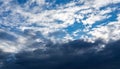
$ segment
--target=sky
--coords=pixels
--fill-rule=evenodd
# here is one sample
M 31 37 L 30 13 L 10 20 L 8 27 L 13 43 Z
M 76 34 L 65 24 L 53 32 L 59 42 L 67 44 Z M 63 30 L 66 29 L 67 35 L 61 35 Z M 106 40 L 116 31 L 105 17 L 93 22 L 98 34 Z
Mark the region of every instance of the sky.
M 15 68 L 22 69 L 119 69 L 120 67 L 120 56 L 119 52 L 120 48 L 120 43 L 119 45 L 120 39 L 120 0 L 0 0 L 0 69 L 17 69 Z

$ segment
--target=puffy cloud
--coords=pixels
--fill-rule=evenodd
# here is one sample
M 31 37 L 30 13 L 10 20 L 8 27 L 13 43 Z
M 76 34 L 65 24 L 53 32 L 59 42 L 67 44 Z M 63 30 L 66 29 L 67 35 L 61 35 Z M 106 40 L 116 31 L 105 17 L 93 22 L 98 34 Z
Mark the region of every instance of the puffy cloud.
M 107 25 L 98 27 L 99 28 L 94 28 L 92 32 L 91 30 L 89 33 L 90 34 L 94 37 L 93 38 L 95 37 L 96 39 L 100 38 L 107 42 L 110 41 L 115 41 L 120 39 L 119 37 L 120 35 L 119 36 L 120 32 L 120 20 L 119 19 L 120 17 L 118 13 L 117 21 L 111 22 Z
M 82 22 L 83 26 L 88 25 L 90 26 L 88 27 L 92 27 L 92 25 L 99 21 L 101 21 L 107 19 L 111 17 L 111 15 L 107 15 L 112 12 L 113 12 L 113 10 L 112 8 L 108 8 L 106 9 L 100 10 L 100 8 L 108 5 L 109 4 L 119 3 L 119 1 L 114 1 L 108 0 L 105 2 L 102 0 L 101 1 L 95 0 L 91 1 L 85 0 L 87 1 L 82 1 L 74 2 L 76 1 L 71 1 L 62 5 L 58 4 L 54 4 L 58 6 L 55 6 L 56 8 L 53 7 L 52 4 L 57 1 L 51 2 L 43 0 L 32 0 L 30 1 L 26 1 L 24 5 L 22 5 L 22 6 L 18 4 L 12 5 L 14 2 L 12 4 L 12 0 L 11 2 L 7 1 L 7 4 L 3 4 L 2 6 L 1 11 L 2 11 L 1 14 L 5 15 L 5 13 L 3 13 L 9 11 L 10 12 L 6 14 L 8 15 L 4 17 L 2 15 L 2 18 L 0 24 L 9 27 L 9 30 L 15 28 L 16 28 L 22 31 L 27 30 L 32 30 L 33 32 L 38 31 L 42 32 L 42 36 L 43 35 L 47 38 L 45 39 L 50 39 L 50 38 L 49 35 L 49 34 L 60 31 L 66 33 L 67 35 L 64 35 L 63 38 L 65 38 L 67 37 L 68 33 L 71 37 L 69 37 L 74 39 L 74 36 L 73 38 L 70 33 L 65 30 L 64 29 L 70 26 L 75 24 L 76 22 L 81 24 Z M 89 28 L 85 27 L 86 30 L 89 31 Z M 86 32 L 85 30 L 81 30 L 82 32 Z M 7 8 L 5 9 L 7 10 L 3 9 L 2 8 Z M 52 41 L 54 39 L 52 38 L 51 38 Z M 52 34 L 55 36 L 57 35 Z M 59 2 L 62 3 L 62 1 Z M 79 29 L 81 29 L 80 27 Z M 19 3 L 19 0 L 18 1 Z M 82 5 L 79 5 L 80 4 Z M 15 6 L 17 7 L 14 7 Z M 48 7 L 49 6 L 51 7 Z

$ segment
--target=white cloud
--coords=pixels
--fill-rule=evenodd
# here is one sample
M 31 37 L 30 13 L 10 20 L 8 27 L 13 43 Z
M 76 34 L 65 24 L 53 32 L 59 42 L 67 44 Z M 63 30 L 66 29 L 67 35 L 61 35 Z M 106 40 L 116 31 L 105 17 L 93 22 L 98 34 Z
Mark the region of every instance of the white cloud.
M 93 7 L 99 8 L 105 6 L 110 5 L 108 4 L 112 4 L 112 0 L 95 0 L 93 3 Z
M 15 43 L 10 42 L 8 41 L 0 40 L 1 41 L 0 48 L 1 50 L 2 48 L 2 51 L 10 53 L 17 53 L 18 52 L 18 48 L 16 47 Z
M 91 25 L 97 22 L 96 21 L 100 21 L 109 18 L 111 16 L 107 15 L 108 13 L 112 12 L 112 9 L 111 8 L 108 8 L 104 10 L 92 10 L 89 12 L 92 13 L 92 14 L 87 15 L 88 18 L 84 20 L 82 20 L 83 24 L 90 24 Z M 92 12 L 93 12 L 93 13 Z
M 92 32 L 91 30 L 89 33 L 90 34 L 94 37 L 92 38 L 99 39 L 100 38 L 107 42 L 111 41 L 115 41 L 120 39 L 119 35 L 120 37 L 120 22 L 119 17 L 120 19 L 119 13 L 117 19 L 119 20 L 112 22 L 111 21 L 108 25 L 104 26 L 101 26 L 97 28 L 94 28 Z
M 120 30 L 119 32 L 120 26 L 120 15 L 118 15 L 118 21 L 110 22 L 108 25 L 104 26 L 100 26 L 96 28 L 92 29 L 92 31 L 89 30 L 91 29 L 88 29 L 92 27 L 92 24 L 97 23 L 95 22 L 100 21 L 106 19 L 110 17 L 111 16 L 107 14 L 113 12 L 113 9 L 111 8 L 107 8 L 103 10 L 99 10 L 100 7 L 106 6 L 112 3 L 116 3 L 120 2 L 119 0 L 105 0 L 107 1 L 101 0 L 80 0 L 79 4 L 80 3 L 85 3 L 82 5 L 76 5 L 77 2 L 71 1 L 71 2 L 64 5 L 56 6 L 56 8 L 47 10 L 48 9 L 43 8 L 44 5 L 44 7 L 49 6 L 51 6 L 51 4 L 45 2 L 45 0 L 31 0 L 29 1 L 22 7 L 16 4 L 12 5 L 13 4 L 9 1 L 11 0 L 4 1 L 4 3 L 1 7 L 3 8 L 0 8 L 0 15 L 1 15 L 6 11 L 11 11 L 11 13 L 5 17 L 1 16 L 0 21 L 0 25 L 9 26 L 9 28 L 2 28 L 8 30 L 10 31 L 8 32 L 7 30 L 8 33 L 16 37 L 17 37 L 16 43 L 14 42 L 8 42 L 1 40 L 2 43 L 0 45 L 0 49 L 2 49 L 7 52 L 15 52 L 20 50 L 24 48 L 24 50 L 27 49 L 31 50 L 33 48 L 29 48 L 29 45 L 35 42 L 44 42 L 44 40 L 42 38 L 38 39 L 39 38 L 32 39 L 32 36 L 36 36 L 36 32 L 38 32 L 38 31 L 42 34 L 45 39 L 48 39 L 54 41 L 54 43 L 61 41 L 62 42 L 66 42 L 77 39 L 72 36 L 78 36 L 82 34 L 76 34 L 79 32 L 85 32 L 93 36 L 93 39 L 91 36 L 91 40 L 87 35 L 85 35 L 77 38 L 85 39 L 85 41 L 94 42 L 95 39 L 101 38 L 105 40 L 105 41 L 114 40 L 118 40 L 120 35 Z M 76 22 L 80 23 L 82 22 L 85 27 L 85 29 L 81 30 L 81 28 L 78 29 L 81 31 L 75 31 L 71 34 L 70 34 L 64 29 L 74 24 Z M 67 34 L 62 37 L 58 38 L 54 37 L 57 35 L 55 34 L 54 33 L 52 37 L 49 37 L 50 34 L 55 32 L 61 32 Z M 39 5 L 31 9 L 30 10 L 30 5 L 34 2 L 35 2 Z M 9 30 L 14 30 L 12 29 L 16 29 L 20 31 L 22 35 L 15 33 L 17 32 L 12 32 Z M 31 31 L 28 36 L 24 34 L 25 30 L 31 30 Z M 46 47 L 42 46 L 40 47 L 44 48 Z M 38 26 L 33 26 L 34 24 Z M 88 25 L 89 23 L 89 26 L 85 26 Z M 21 20 L 22 18 L 23 20 L 23 21 Z M 8 46 L 11 45 L 10 47 Z

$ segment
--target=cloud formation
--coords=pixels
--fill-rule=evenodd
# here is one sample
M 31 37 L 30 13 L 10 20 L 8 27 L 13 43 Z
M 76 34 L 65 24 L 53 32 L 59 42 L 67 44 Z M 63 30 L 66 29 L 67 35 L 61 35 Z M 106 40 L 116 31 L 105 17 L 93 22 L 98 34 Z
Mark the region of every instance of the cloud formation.
M 120 65 L 119 62 L 120 62 L 119 55 L 120 55 L 119 53 L 120 47 L 119 43 L 120 41 L 118 41 L 111 43 L 105 44 L 100 40 L 96 41 L 95 43 L 91 43 L 85 42 L 81 40 L 75 40 L 77 41 L 73 41 L 66 44 L 58 45 L 50 44 L 46 47 L 48 47 L 46 50 L 38 49 L 37 50 L 28 52 L 27 50 L 25 53 L 25 51 L 13 55 L 2 52 L 0 53 L 1 59 L 1 61 L 2 69 L 17 69 L 15 68 L 22 69 L 34 69 L 32 68 L 39 69 L 62 69 L 80 69 L 97 69 L 95 68 L 102 69 L 107 69 L 105 68 L 114 69 L 118 69 Z M 100 50 L 102 45 L 100 44 L 104 44 L 106 47 L 103 48 L 105 49 Z M 99 48 L 99 52 L 98 50 Z
M 5 0 L 7 1 L 0 0 L 0 54 L 0 68 L 3 69 L 17 69 L 15 68 L 22 69 L 75 69 L 116 69 L 120 68 L 119 62 L 120 62 L 119 56 L 120 54 L 118 53 L 120 44 L 119 45 L 120 39 L 120 9 L 119 4 L 120 6 L 120 0 L 105 0 L 107 1 L 101 0 L 28 0 Z
M 89 35 L 94 36 L 94 34 L 92 34 L 88 33 L 95 28 L 95 29 L 100 27 L 96 27 L 96 25 L 103 26 L 104 23 L 105 25 L 107 21 L 108 24 L 112 22 L 109 21 L 112 17 L 119 15 L 119 13 L 115 13 L 119 11 L 119 8 L 117 4 L 119 4 L 120 3 L 119 0 L 107 0 L 105 3 L 104 0 L 98 1 L 100 0 L 95 0 L 91 1 L 87 0 L 83 1 L 85 0 L 75 1 L 76 0 L 67 1 L 61 1 L 53 0 L 55 1 L 37 0 L 33 0 L 29 1 L 23 0 L 24 1 L 18 0 L 14 1 L 10 0 L 11 1 L 1 1 L 1 20 L 0 24 L 3 25 L 2 28 L 8 30 L 15 29 L 19 30 L 19 31 L 23 32 L 26 30 L 30 30 L 34 31 L 32 32 L 31 33 L 39 31 L 47 39 L 49 39 L 53 41 L 53 39 L 57 37 L 55 33 L 54 35 L 53 33 L 58 32 L 60 32 L 62 36 L 56 40 L 54 40 L 55 43 L 59 41 L 59 40 L 64 41 L 74 40 L 79 39 L 83 39 L 80 37 L 84 37 L 84 38 Z M 70 27 L 75 25 L 77 24 L 83 27 L 80 27 L 76 28 L 75 31 L 71 32 L 68 32 L 72 29 L 67 29 Z M 80 34 L 82 35 L 78 35 L 81 33 L 85 33 L 88 35 Z M 77 32 L 75 36 L 74 34 L 75 32 L 76 30 Z M 116 17 L 115 17 L 114 20 L 114 22 Z M 120 22 L 118 21 L 117 21 L 118 23 Z M 69 37 L 70 39 L 67 38 Z M 97 37 L 99 37 L 98 35 Z M 101 36 L 100 38 L 102 38 Z M 96 37 L 95 39 L 97 39 Z M 6 9 L 3 9 L 4 8 Z M 7 26 L 7 29 L 6 28 Z M 62 37 L 62 40 L 61 39 Z

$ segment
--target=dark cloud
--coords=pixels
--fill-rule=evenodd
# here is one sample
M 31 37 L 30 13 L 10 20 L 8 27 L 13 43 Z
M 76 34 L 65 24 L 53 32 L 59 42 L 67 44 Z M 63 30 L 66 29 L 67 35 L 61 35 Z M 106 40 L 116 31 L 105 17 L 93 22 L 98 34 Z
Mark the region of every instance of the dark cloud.
M 41 49 L 38 49 L 32 52 L 26 52 L 26 51 L 16 54 L 15 53 L 15 58 L 16 58 L 14 62 L 7 62 L 9 61 L 3 63 L 2 69 L 34 69 L 119 69 L 120 67 L 120 52 L 119 54 L 120 48 L 120 40 L 115 42 L 111 42 L 105 45 L 107 46 L 103 49 L 104 50 L 98 51 L 95 49 L 96 48 L 100 45 L 104 44 L 103 42 L 99 40 L 94 43 L 85 42 L 81 40 L 77 40 L 64 44 L 52 44 L 51 42 L 46 46 L 49 47 L 45 50 Z M 0 60 L 5 60 L 4 54 L 3 52 L 0 56 L 4 57 Z M 14 60 L 12 56 L 11 58 Z

